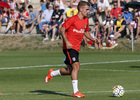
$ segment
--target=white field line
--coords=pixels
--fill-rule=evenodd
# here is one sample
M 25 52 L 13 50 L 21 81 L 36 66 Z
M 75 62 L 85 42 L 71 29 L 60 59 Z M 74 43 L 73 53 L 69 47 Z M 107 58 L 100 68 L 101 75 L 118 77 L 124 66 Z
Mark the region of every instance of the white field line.
M 85 69 L 81 68 L 80 70 L 93 71 L 105 71 L 118 72 L 140 72 L 140 71 L 132 70 L 119 70 L 107 69 Z
M 47 93 L 36 92 L 36 93 L 2 93 L 2 94 L 0 94 L 0 97 L 1 95 L 41 95 L 41 94 L 47 94 Z M 112 91 L 86 91 L 86 92 L 81 92 L 81 93 L 90 94 L 90 93 L 111 93 Z M 54 92 L 55 94 L 72 94 L 73 92 Z M 129 93 L 128 92 L 140 92 L 140 90 L 125 90 L 125 92 Z M 49 94 L 49 93 L 48 94 Z
M 31 66 L 17 67 L 4 67 L 0 68 L 0 70 L 14 69 L 23 69 L 36 68 L 50 67 L 64 66 L 67 66 L 64 64 L 60 64 L 58 65 L 43 65 L 35 66 Z M 79 65 L 88 65 L 101 64 L 105 64 L 118 63 L 123 63 L 136 62 L 140 62 L 140 60 L 126 60 L 122 61 L 114 61 L 100 62 L 86 63 L 82 63 Z

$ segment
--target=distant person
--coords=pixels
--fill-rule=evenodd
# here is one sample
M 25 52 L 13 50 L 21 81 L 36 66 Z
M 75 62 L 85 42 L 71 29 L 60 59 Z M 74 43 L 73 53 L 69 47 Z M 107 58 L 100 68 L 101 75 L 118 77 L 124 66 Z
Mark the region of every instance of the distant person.
M 111 8 L 109 4 L 108 0 L 99 0 L 98 3 L 97 7 L 98 11 L 98 15 L 100 13 L 105 13 L 105 16 L 107 16 L 109 11 L 111 10 Z
M 40 5 L 37 7 L 33 9 L 37 9 L 41 7 L 40 14 L 42 14 L 46 9 L 46 3 L 45 5 L 44 0 L 40 0 Z M 48 8 L 47 7 L 47 9 L 48 9 Z
M 104 23 L 102 23 L 103 29 L 103 33 L 104 37 L 103 41 L 105 41 L 106 38 L 108 40 L 110 35 L 113 34 L 113 27 L 114 23 L 112 19 L 111 21 L 111 16 L 109 14 L 107 17 L 106 15 L 106 20 L 102 22 Z
M 42 14 L 40 21 L 38 22 L 39 24 L 39 29 L 43 34 L 43 25 L 45 24 L 49 24 L 49 23 L 51 20 L 52 15 L 54 10 L 53 9 L 53 5 L 49 5 L 49 9 L 46 9 Z M 46 18 L 46 16 L 47 16 L 47 17 Z
M 28 34 L 31 34 L 31 32 L 33 29 L 35 25 L 36 23 L 37 25 L 38 19 L 38 11 L 33 9 L 33 6 L 31 5 L 28 6 L 29 12 L 30 20 L 29 20 L 25 22 L 27 26 L 28 25 L 32 25 L 31 26 L 29 30 Z
M 21 8 L 21 4 L 24 3 L 24 5 L 25 9 L 26 9 L 28 2 L 32 1 L 30 0 L 15 0 L 17 5 L 19 9 Z
M 16 4 L 15 0 L 9 0 L 9 3 L 8 4 L 10 5 L 11 9 L 15 9 L 17 7 Z
M 95 26 L 92 30 L 93 34 L 94 32 L 94 37 L 97 37 L 97 34 L 101 32 L 100 28 L 101 30 L 100 24 L 98 19 L 95 19 L 94 22 L 95 22 Z
M 89 18 L 94 16 L 95 14 L 97 19 L 97 0 L 88 0 L 88 1 L 90 4 L 90 11 Z
M 118 2 L 118 7 L 121 7 L 122 6 L 123 11 L 125 8 L 126 3 L 133 1 L 131 0 L 117 0 Z
M 8 21 L 8 16 L 7 9 L 3 9 L 5 10 L 0 14 L 0 34 L 1 32 L 1 27 L 2 23 L 7 23 Z
M 134 41 L 137 41 L 137 39 L 139 35 L 138 31 L 137 33 L 138 23 L 138 19 L 135 18 L 134 17 L 130 23 L 131 27 L 130 33 L 131 33 L 130 36 L 131 37 L 127 40 L 131 41 L 132 39 L 132 35 L 131 31 L 132 33 L 133 31 Z
M 59 26 L 59 22 L 55 20 L 57 19 L 54 17 L 52 17 L 52 21 L 49 23 L 47 27 L 45 27 L 45 33 L 46 35 L 44 39 L 43 38 L 43 42 L 47 40 L 49 40 L 49 32 L 51 36 L 52 36 L 51 41 L 54 41 L 56 36 L 56 33 L 58 33 Z
M 131 12 L 130 12 L 128 8 L 125 8 L 124 11 L 123 16 L 127 24 L 130 24 L 131 20 L 132 22 L 133 16 Z
M 54 4 L 50 1 L 52 0 L 46 0 L 46 7 L 48 10 L 49 6 L 50 5 Z
M 26 23 L 24 22 L 27 22 L 30 18 L 29 14 L 25 9 L 24 7 L 20 9 L 19 17 L 17 27 L 17 33 L 15 34 L 18 34 L 20 30 L 20 25 L 22 27 L 22 31 L 21 34 L 24 34 L 25 32 L 26 27 Z
M 111 17 L 115 23 L 116 19 L 117 20 L 119 12 L 120 13 L 122 13 L 122 9 L 119 7 L 118 6 L 117 2 L 114 2 L 113 6 L 115 7 L 113 8 L 112 8 L 110 13 Z
M 116 41 L 114 39 L 114 35 L 113 34 L 109 36 L 111 38 L 106 41 L 107 47 L 113 47 L 116 43 Z
M 59 9 L 63 12 L 65 11 L 65 7 L 64 4 L 68 6 L 70 5 L 66 2 L 64 1 L 66 0 L 55 0 L 54 3 L 54 9 L 56 5 L 59 5 Z
M 127 26 L 129 30 L 128 33 L 130 33 L 131 29 L 130 21 L 131 22 L 133 18 L 133 17 L 132 13 L 128 11 L 130 10 L 127 8 L 125 8 L 124 11 L 123 16 L 126 22 Z
M 122 14 L 118 14 L 118 18 L 116 22 L 114 24 L 114 38 L 115 40 L 119 38 L 120 37 L 124 37 L 126 34 L 126 21 L 123 19 Z
M 98 33 L 97 36 L 97 42 L 94 43 L 95 47 L 95 49 L 102 49 L 103 41 L 102 42 L 102 37 L 101 33 Z
M 78 8 L 77 10 L 78 3 L 81 1 L 79 0 L 71 0 L 70 3 L 71 8 L 66 12 L 68 18 L 69 17 L 76 15 L 78 12 Z
M 137 29 L 137 37 L 138 39 L 138 34 L 140 34 L 140 6 L 137 6 L 136 8 L 135 17 L 137 21 L 138 24 Z
M 59 40 L 60 36 L 60 31 L 61 25 L 63 22 L 63 11 L 59 9 L 59 5 L 56 5 L 54 11 L 52 15 L 52 18 L 55 17 L 57 22 L 59 23 L 59 27 L 58 25 L 59 28 L 57 33 L 57 37 L 56 40 Z
M 13 10 L 15 9 L 11 9 L 11 12 L 9 16 L 11 21 L 12 19 L 13 23 L 13 24 L 11 28 L 12 30 L 12 34 L 15 34 L 16 33 L 15 30 L 17 23 L 18 23 L 19 13 L 18 13 L 15 11 Z

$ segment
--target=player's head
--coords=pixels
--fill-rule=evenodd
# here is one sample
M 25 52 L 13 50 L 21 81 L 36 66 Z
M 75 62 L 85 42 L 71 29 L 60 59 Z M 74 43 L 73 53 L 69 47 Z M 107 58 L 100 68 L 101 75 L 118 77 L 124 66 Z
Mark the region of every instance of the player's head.
M 119 13 L 118 16 L 118 20 L 121 20 L 122 18 L 122 13 Z
M 113 40 L 114 39 L 114 35 L 110 35 L 110 39 Z
M 44 0 L 40 0 L 40 3 L 41 5 L 44 4 Z
M 29 11 L 33 11 L 33 6 L 31 5 L 28 6 Z
M 56 21 L 56 17 L 53 16 L 52 18 L 52 22 L 55 23 Z
M 116 9 L 118 6 L 117 2 L 114 2 L 114 8 Z
M 106 17 L 106 18 L 109 22 L 111 20 L 111 16 L 108 14 Z
M 78 8 L 78 12 L 80 12 L 84 17 L 88 17 L 89 13 L 89 9 L 90 5 L 88 2 L 84 1 L 80 1 L 77 7 Z
M 15 13 L 14 12 L 14 9 L 11 9 L 11 14 Z

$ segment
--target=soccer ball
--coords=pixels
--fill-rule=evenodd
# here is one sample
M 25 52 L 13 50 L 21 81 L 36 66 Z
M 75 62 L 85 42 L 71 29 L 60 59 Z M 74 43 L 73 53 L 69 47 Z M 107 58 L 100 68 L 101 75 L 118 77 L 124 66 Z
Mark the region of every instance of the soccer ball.
M 123 96 L 125 91 L 123 87 L 121 85 L 117 85 L 113 87 L 113 92 L 112 92 L 114 97 L 119 97 Z

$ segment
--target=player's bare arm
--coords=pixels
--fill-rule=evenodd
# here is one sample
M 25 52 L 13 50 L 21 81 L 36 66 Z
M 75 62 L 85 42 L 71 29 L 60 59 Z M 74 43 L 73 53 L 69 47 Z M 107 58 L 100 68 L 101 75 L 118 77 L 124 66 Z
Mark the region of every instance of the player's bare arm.
M 95 39 L 93 39 L 87 30 L 84 34 L 86 38 L 87 38 L 94 42 L 97 40 Z
M 67 49 L 71 49 L 73 45 L 67 40 L 65 33 L 65 28 L 63 26 L 60 31 L 61 34 L 66 44 Z

